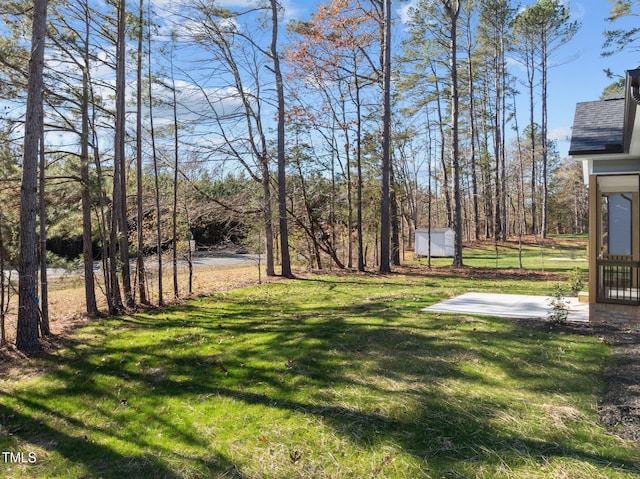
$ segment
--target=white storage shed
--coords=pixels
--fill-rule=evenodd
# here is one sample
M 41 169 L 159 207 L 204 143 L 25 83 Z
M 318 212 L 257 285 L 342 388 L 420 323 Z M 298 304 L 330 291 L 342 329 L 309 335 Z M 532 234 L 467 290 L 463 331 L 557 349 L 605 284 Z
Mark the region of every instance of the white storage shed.
M 454 257 L 454 246 L 455 236 L 454 231 L 450 228 L 431 228 L 431 257 Z M 415 234 L 415 254 L 418 256 L 429 256 L 429 228 L 417 228 Z

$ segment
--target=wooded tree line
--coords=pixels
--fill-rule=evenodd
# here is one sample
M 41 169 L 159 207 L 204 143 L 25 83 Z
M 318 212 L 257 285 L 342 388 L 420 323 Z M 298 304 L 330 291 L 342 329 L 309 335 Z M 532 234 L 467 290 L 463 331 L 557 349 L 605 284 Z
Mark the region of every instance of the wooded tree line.
M 145 0 L 74 1 L 16 0 L 2 5 L 0 52 L 2 210 L 0 214 L 0 261 L 19 270 L 18 348 L 27 352 L 38 349 L 38 334 L 48 334 L 46 306 L 46 237 L 82 237 L 87 314 L 98 315 L 96 294 L 104 294 L 110 315 L 149 302 L 149 261 L 153 261 L 159 303 L 181 294 L 177 273 L 178 260 L 189 255 L 189 235 L 211 223 L 224 224 L 252 250 L 265 253 L 266 274 L 293 277 L 291 262 L 315 268 L 391 269 L 411 246 L 416 226 L 449 226 L 456 231 L 455 265 L 463 266 L 463 242 L 481 239 L 505 240 L 512 235 L 585 232 L 588 210 L 580 166 L 560 157 L 547 132 L 548 71 L 554 55 L 578 29 L 563 1 L 540 0 L 522 8 L 508 0 L 421 0 L 402 12 L 389 0 L 332 0 L 320 4 L 308 20 L 286 20 L 277 0 L 258 2 L 243 9 L 227 8 L 211 0 L 184 0 L 162 10 Z M 2 274 L 2 329 L 13 280 L 8 271 Z M 516 109 L 517 95 L 528 97 L 528 119 L 523 125 Z M 173 278 L 172 288 L 162 284 L 163 259 L 169 259 Z M 95 278 L 95 260 L 101 261 L 100 278 Z M 135 274 L 130 270 L 131 258 L 136 260 Z

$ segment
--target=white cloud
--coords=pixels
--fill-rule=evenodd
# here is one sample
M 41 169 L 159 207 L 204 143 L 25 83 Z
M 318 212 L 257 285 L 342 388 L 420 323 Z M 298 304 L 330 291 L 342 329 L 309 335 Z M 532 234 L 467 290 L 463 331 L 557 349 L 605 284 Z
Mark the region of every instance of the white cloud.
M 397 10 L 400 20 L 402 24 L 408 24 L 411 20 L 411 10 L 416 8 L 417 4 L 418 4 L 419 0 L 411 0 L 399 8 Z
M 559 127 L 549 131 L 548 135 L 549 139 L 559 142 L 568 142 L 570 139 L 572 131 L 570 127 Z
M 177 115 L 179 120 L 185 122 L 197 122 L 212 118 L 217 115 L 221 116 L 235 114 L 242 106 L 241 98 L 236 90 L 232 87 L 220 88 L 204 88 L 185 81 L 179 80 L 176 84 Z M 157 84 L 152 90 L 156 100 L 164 104 L 153 109 L 159 120 L 173 118 L 173 95 L 170 89 Z M 170 85 L 168 79 L 165 84 Z

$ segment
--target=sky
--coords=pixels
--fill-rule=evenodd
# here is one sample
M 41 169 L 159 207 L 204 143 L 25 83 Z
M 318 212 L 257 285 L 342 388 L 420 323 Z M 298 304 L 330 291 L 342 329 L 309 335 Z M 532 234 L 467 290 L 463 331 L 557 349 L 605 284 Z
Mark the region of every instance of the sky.
M 580 23 L 581 27 L 576 35 L 553 55 L 549 72 L 548 110 L 549 130 L 549 137 L 556 141 L 561 156 L 567 156 L 576 103 L 585 101 L 598 100 L 604 88 L 614 81 L 605 75 L 604 70 L 608 68 L 614 73 L 623 76 L 626 70 L 633 69 L 640 65 L 640 59 L 637 52 L 623 52 L 607 58 L 601 56 L 605 30 L 628 25 L 634 19 L 622 19 L 613 24 L 606 21 L 609 14 L 610 2 L 606 0 L 573 0 L 568 2 L 572 18 Z M 285 0 L 286 18 L 307 18 L 318 1 Z M 522 126 L 528 115 L 528 99 L 523 96 L 517 105 L 519 116 L 523 115 Z M 400 24 L 403 12 L 411 2 L 394 0 L 396 17 Z M 533 0 L 520 0 L 523 5 L 531 4 Z M 521 91 L 526 94 L 526 87 L 521 85 Z M 243 2 L 243 0 L 222 0 L 236 2 Z
M 610 5 L 609 0 L 571 0 L 569 4 L 573 20 L 580 22 L 581 28 L 572 40 L 557 51 L 552 58 L 549 73 L 548 108 L 549 118 L 549 135 L 556 143 L 561 156 L 567 156 L 576 103 L 586 101 L 597 100 L 605 87 L 614 81 L 605 75 L 604 69 L 609 68 L 615 73 L 623 76 L 625 71 L 640 66 L 639 52 L 624 52 L 606 58 L 601 55 L 604 38 L 603 33 L 606 29 L 625 26 L 625 22 L 619 21 L 614 24 L 607 23 Z M 281 0 L 285 10 L 285 21 L 293 19 L 308 19 L 321 0 Z M 525 86 L 521 85 L 522 96 L 518 101 L 517 107 L 521 129 L 528 123 L 528 100 Z M 417 0 L 392 0 L 397 29 L 402 29 L 402 20 L 408 6 Z M 257 0 L 218 0 L 218 4 L 231 8 L 245 7 Z M 171 0 L 153 0 L 156 7 L 163 11 L 162 6 L 171 4 Z M 181 89 L 183 96 L 192 91 L 188 84 Z M 521 4 L 530 4 L 534 0 L 521 0 Z M 626 19 L 627 26 L 635 19 Z M 193 98 L 200 98 L 195 93 Z M 514 64 L 513 69 L 520 68 Z M 539 103 L 535 108 L 540 109 Z M 539 122 L 539 110 L 537 116 Z
M 583 24 L 575 37 L 557 52 L 553 60 L 555 65 L 550 71 L 548 112 L 550 137 L 557 141 L 558 148 L 562 156 L 567 155 L 576 102 L 580 102 L 598 100 L 604 88 L 614 81 L 605 75 L 604 69 L 609 68 L 613 73 L 623 76 L 627 70 L 634 69 L 640 66 L 638 51 L 627 51 L 608 57 L 601 56 L 604 39 L 603 32 L 608 29 L 618 28 L 628 24 L 634 19 L 628 19 L 611 24 L 606 19 L 609 13 L 610 2 L 604 0 L 583 0 L 571 2 L 570 6 L 573 18 Z

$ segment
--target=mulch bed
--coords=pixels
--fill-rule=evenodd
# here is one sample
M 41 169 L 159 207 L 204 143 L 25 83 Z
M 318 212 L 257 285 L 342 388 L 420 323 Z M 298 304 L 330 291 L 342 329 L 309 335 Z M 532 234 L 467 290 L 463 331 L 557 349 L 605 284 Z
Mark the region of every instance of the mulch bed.
M 612 347 L 612 353 L 604 372 L 605 388 L 604 393 L 598 404 L 598 411 L 601 421 L 615 434 L 624 439 L 640 442 L 640 328 L 627 325 L 601 323 L 597 324 L 585 323 L 566 323 L 558 326 L 537 320 L 517 320 L 528 328 L 543 329 L 554 328 L 568 333 L 587 335 L 596 337 Z

